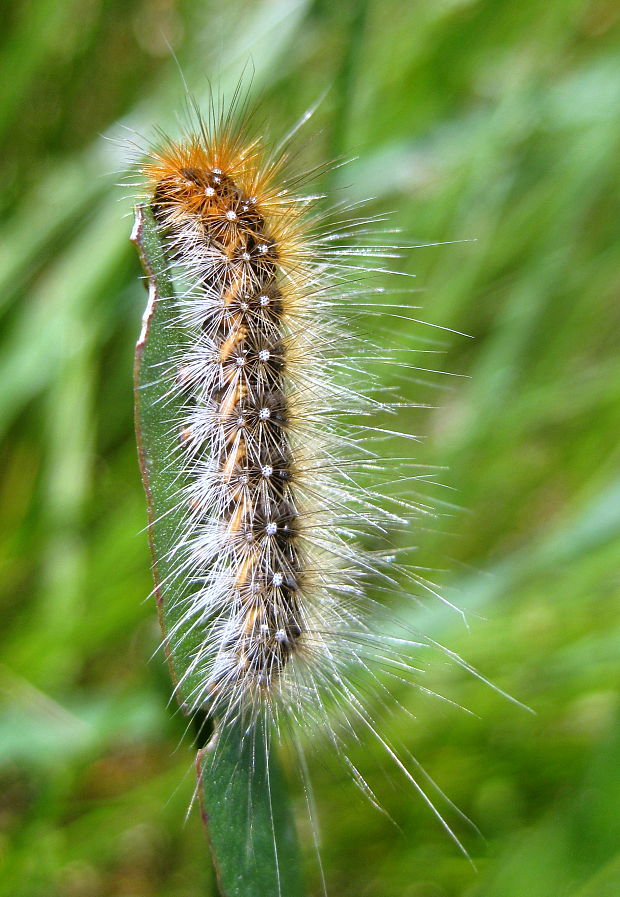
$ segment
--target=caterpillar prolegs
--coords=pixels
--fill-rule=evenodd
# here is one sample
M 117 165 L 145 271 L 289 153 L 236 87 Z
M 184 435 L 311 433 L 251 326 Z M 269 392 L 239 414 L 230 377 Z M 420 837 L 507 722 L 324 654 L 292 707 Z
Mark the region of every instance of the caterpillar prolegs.
M 412 407 L 384 390 L 382 369 L 393 362 L 407 377 L 414 368 L 384 342 L 385 332 L 362 336 L 357 326 L 363 316 L 372 321 L 412 319 L 406 305 L 386 303 L 384 260 L 398 255 L 400 247 L 386 245 L 381 216 L 366 215 L 355 205 L 323 210 L 325 197 L 300 193 L 304 179 L 291 171 L 286 142 L 272 152 L 243 124 L 234 124 L 234 112 L 196 117 L 195 129 L 180 141 L 164 140 L 141 167 L 146 188 L 140 198 L 150 208 L 164 252 L 170 295 L 164 296 L 172 349 L 146 377 L 164 386 L 155 413 L 172 438 L 166 468 L 174 484 L 175 539 L 161 562 L 170 571 L 159 577 L 159 588 L 182 582 L 173 625 L 166 633 L 166 649 L 186 657 L 174 687 L 187 710 L 218 718 L 221 729 L 241 725 L 251 739 L 252 727 L 290 735 L 300 752 L 299 730 L 322 733 L 343 757 L 359 787 L 376 804 L 375 794 L 346 753 L 347 739 L 362 732 L 380 745 L 457 841 L 401 755 L 379 729 L 368 703 L 368 693 L 389 704 L 393 684 L 416 683 L 418 637 L 391 629 L 379 596 L 409 588 L 435 592 L 420 573 L 402 561 L 394 536 L 418 516 L 433 513 L 433 505 L 416 494 L 416 481 L 430 477 L 410 460 L 381 457 L 382 440 L 415 438 L 388 426 L 390 416 Z

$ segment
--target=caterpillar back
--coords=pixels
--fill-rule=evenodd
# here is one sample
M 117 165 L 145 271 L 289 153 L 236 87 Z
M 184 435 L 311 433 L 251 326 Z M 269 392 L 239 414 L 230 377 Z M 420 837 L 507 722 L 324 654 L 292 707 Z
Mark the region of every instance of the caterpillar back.
M 308 627 L 300 594 L 307 560 L 301 544 L 299 478 L 300 447 L 293 448 L 292 421 L 296 406 L 286 378 L 290 359 L 286 321 L 303 277 L 301 270 L 291 271 L 299 225 L 298 208 L 275 191 L 271 172 L 257 169 L 259 147 L 244 148 L 223 144 L 204 146 L 199 143 L 172 146 L 145 171 L 153 189 L 153 210 L 170 243 L 172 253 L 194 282 L 184 310 L 191 318 L 193 340 L 187 357 L 180 360 L 176 383 L 188 393 L 187 417 L 180 426 L 190 515 L 183 559 L 200 585 L 190 612 L 208 625 L 204 651 L 196 660 L 204 671 L 204 689 L 195 702 L 231 707 L 269 697 L 289 659 L 299 649 Z

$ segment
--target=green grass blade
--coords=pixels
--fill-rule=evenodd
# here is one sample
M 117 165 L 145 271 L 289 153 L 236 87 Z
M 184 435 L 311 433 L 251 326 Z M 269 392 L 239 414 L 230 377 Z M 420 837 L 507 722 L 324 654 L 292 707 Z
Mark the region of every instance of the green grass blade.
M 179 456 L 178 435 L 171 421 L 179 418 L 183 397 L 170 397 L 165 373 L 182 335 L 174 322 L 173 286 L 150 209 L 138 208 L 132 238 L 136 244 L 148 279 L 149 298 L 136 351 L 135 381 L 137 441 L 142 475 L 147 498 L 150 536 L 156 596 L 164 644 L 177 698 L 182 706 L 189 704 L 200 681 L 190 665 L 201 640 L 201 633 L 182 620 L 189 585 L 175 573 L 175 560 L 171 552 L 179 535 L 183 514 L 178 495 L 181 484 L 177 467 L 171 460 Z M 224 897 L 254 897 L 258 894 L 300 897 L 302 890 L 297 843 L 283 778 L 272 750 L 267 757 L 266 742 L 268 736 L 259 723 L 248 735 L 240 724 L 228 724 L 221 733 L 217 731 L 209 746 L 198 754 L 199 789 L 203 814 L 222 891 Z
M 263 728 L 259 723 L 250 734 L 242 732 L 241 723 L 236 723 L 198 755 L 198 769 L 203 817 L 206 825 L 219 881 L 224 897 L 252 897 L 259 894 L 286 897 L 300 897 L 303 893 L 297 839 L 283 776 L 275 759 L 274 749 L 268 750 Z
M 581 888 L 572 894 L 571 897 L 616 897 L 620 891 L 620 855 L 616 855 L 616 857 L 606 865 Z

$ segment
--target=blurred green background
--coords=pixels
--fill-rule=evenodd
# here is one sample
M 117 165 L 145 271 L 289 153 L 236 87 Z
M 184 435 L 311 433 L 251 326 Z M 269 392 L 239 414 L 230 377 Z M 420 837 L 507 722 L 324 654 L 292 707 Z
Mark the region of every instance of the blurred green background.
M 132 354 L 145 299 L 136 255 L 129 242 L 131 199 L 119 187 L 133 128 L 149 140 L 157 123 L 175 133 L 185 91 L 170 47 L 199 103 L 207 97 L 207 77 L 228 90 L 251 58 L 254 92 L 273 133 L 279 135 L 329 86 L 301 152 L 309 165 L 343 153 L 359 157 L 329 179 L 335 196 L 374 197 L 372 211 L 395 210 L 395 222 L 413 242 L 476 240 L 408 252 L 400 265 L 416 274 L 425 318 L 474 338 L 424 331 L 442 342 L 441 367 L 461 375 L 439 389 L 410 380 L 402 386 L 408 398 L 437 406 L 414 414 L 402 427 L 427 436 L 415 449 L 420 462 L 447 467 L 440 477 L 453 491 L 438 494 L 461 507 L 415 536 L 421 566 L 436 567 L 445 594 L 469 612 L 470 628 L 434 601 L 411 611 L 412 622 L 455 649 L 500 687 L 535 709 L 534 716 L 511 704 L 455 665 L 434 663 L 424 683 L 472 710 L 473 717 L 412 690 L 399 695 L 416 720 L 400 712 L 384 722 L 485 835 L 455 823 L 478 869 L 474 872 L 417 799 L 366 745 L 351 752 L 401 830 L 363 801 L 346 777 L 317 758 L 312 762 L 329 893 L 341 897 L 614 897 L 620 893 L 620 621 L 619 326 L 620 10 L 612 0 L 452 0 L 337 3 L 320 0 L 205 0 L 34 0 L 3 4 L 0 59 L 1 223 L 0 245 L 1 385 L 0 576 L 3 644 L 0 671 L 0 894 L 15 897 L 191 897 L 214 894 L 203 830 L 195 811 L 184 821 L 194 787 L 191 744 L 168 702 L 170 683 L 160 658 L 149 660 L 159 641 L 144 529 L 145 511 L 132 430 Z M 294 794 L 302 836 L 310 841 L 299 787 Z M 395 345 L 410 346 L 413 333 L 400 321 Z M 319 875 L 309 856 L 310 893 L 319 894 Z

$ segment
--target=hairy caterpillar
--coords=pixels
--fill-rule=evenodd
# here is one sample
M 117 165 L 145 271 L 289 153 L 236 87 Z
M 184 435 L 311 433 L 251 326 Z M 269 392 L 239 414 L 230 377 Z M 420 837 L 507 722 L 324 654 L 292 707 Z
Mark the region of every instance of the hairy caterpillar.
M 166 633 L 167 648 L 188 658 L 174 688 L 189 712 L 204 712 L 219 719 L 221 732 L 239 723 L 250 739 L 254 730 L 290 734 L 301 756 L 300 729 L 323 732 L 343 757 L 360 789 L 376 804 L 375 794 L 346 753 L 346 740 L 361 729 L 378 742 L 460 845 L 412 771 L 377 726 L 368 707 L 368 690 L 387 703 L 392 682 L 415 682 L 418 668 L 410 656 L 424 641 L 390 631 L 373 594 L 401 590 L 403 581 L 434 592 L 417 570 L 400 561 L 393 534 L 433 508 L 414 494 L 415 481 L 428 478 L 406 459 L 384 459 L 377 453 L 381 439 L 412 436 L 389 427 L 384 419 L 411 405 L 388 397 L 376 369 L 389 362 L 411 370 L 389 347 L 357 333 L 357 318 L 364 314 L 408 318 L 406 306 L 385 303 L 384 286 L 372 287 L 359 279 L 388 274 L 381 260 L 398 255 L 399 248 L 381 243 L 380 218 L 364 216 L 353 206 L 322 211 L 322 196 L 299 193 L 303 179 L 290 171 L 286 141 L 270 153 L 244 122 L 236 123 L 234 103 L 228 114 L 212 113 L 180 141 L 164 140 L 143 165 L 144 194 L 161 236 L 174 289 L 166 298 L 175 351 L 150 375 L 166 386 L 157 412 L 173 436 L 168 466 L 175 476 L 175 512 L 181 521 L 166 560 L 171 570 L 163 585 L 182 582 L 174 626 Z

